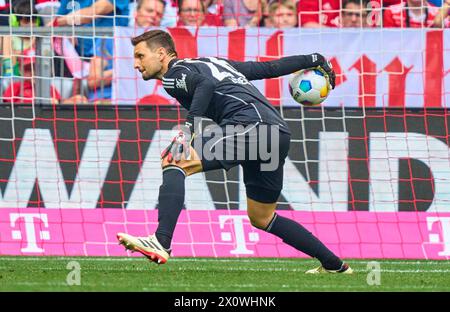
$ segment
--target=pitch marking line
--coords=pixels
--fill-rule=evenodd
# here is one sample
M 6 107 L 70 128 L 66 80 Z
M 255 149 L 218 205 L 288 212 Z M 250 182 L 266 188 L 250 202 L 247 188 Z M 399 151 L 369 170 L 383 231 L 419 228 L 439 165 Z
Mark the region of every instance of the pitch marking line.
M 67 261 L 67 260 L 92 261 L 111 261 L 115 262 L 126 261 L 132 261 L 147 260 L 142 257 L 94 257 L 84 256 L 44 256 L 40 257 L 32 256 L 0 256 L 0 260 L 19 261 L 43 261 L 62 260 Z M 317 260 L 304 258 L 278 259 L 256 258 L 235 258 L 231 259 L 215 258 L 171 258 L 169 262 L 240 262 L 238 263 L 246 262 L 251 263 L 255 262 L 280 263 L 287 263 L 296 264 L 297 262 L 304 263 L 310 262 L 311 263 L 317 263 Z M 444 260 L 416 260 L 406 261 L 402 260 L 396 261 L 392 261 L 380 259 L 352 259 L 347 260 L 350 264 L 354 263 L 359 264 L 367 264 L 368 262 L 377 261 L 381 264 L 402 264 L 409 265 L 413 264 L 424 265 L 450 265 L 450 261 Z

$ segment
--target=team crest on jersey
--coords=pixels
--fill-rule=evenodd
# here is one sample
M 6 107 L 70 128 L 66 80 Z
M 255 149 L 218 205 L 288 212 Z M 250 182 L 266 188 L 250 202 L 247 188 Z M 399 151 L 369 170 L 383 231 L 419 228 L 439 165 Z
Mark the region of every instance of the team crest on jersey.
M 174 80 L 176 81 L 176 87 L 180 89 L 184 89 L 187 93 L 188 92 L 187 87 L 186 81 L 186 77 L 187 75 L 183 73 L 182 72 L 182 77 L 179 79 Z

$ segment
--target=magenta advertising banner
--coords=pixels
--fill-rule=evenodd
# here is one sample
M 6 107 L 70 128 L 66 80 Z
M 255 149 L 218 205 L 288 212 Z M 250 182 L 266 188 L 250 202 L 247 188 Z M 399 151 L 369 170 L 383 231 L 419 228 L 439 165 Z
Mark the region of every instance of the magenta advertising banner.
M 0 209 L 0 250 L 2 255 L 103 256 L 127 256 L 127 252 L 117 244 L 116 236 L 117 232 L 126 232 L 134 235 L 145 236 L 156 231 L 157 210 L 98 209 L 94 210 L 72 209 L 28 209 Z M 450 213 L 419 213 L 412 212 L 392 213 L 354 212 L 317 212 L 279 211 L 281 215 L 294 219 L 303 224 L 323 241 L 331 249 L 344 258 L 390 258 L 413 259 L 450 259 Z M 306 257 L 284 243 L 277 237 L 252 227 L 244 211 L 183 211 L 174 235 L 173 246 L 173 256 L 178 257 Z

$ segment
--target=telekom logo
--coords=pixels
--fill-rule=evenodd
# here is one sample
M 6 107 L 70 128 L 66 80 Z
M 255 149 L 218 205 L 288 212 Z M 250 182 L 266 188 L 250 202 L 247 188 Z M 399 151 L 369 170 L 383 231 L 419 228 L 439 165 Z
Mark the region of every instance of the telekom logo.
M 234 240 L 236 245 L 235 249 L 230 251 L 231 254 L 245 254 L 249 255 L 254 254 L 254 251 L 247 249 L 247 242 L 244 227 L 244 220 L 249 220 L 247 215 L 220 215 L 219 217 L 220 229 L 223 230 L 225 225 L 227 221 L 231 221 L 232 227 L 232 232 L 221 232 L 221 240 L 228 242 Z M 248 238 L 249 242 L 255 242 L 259 241 L 259 237 L 258 233 L 254 232 L 248 233 Z
M 440 256 L 450 256 L 450 217 L 427 217 L 427 226 L 429 233 L 430 231 L 429 238 L 429 242 L 433 244 L 443 244 L 444 247 L 442 251 L 437 254 Z M 437 222 L 440 226 L 442 239 L 441 241 L 439 233 L 431 233 L 433 230 L 433 225 Z
M 35 219 L 38 223 L 43 222 L 44 227 L 48 229 L 48 219 L 47 214 L 31 213 L 10 213 L 10 220 L 11 228 L 15 228 L 19 220 L 23 220 L 23 224 L 25 225 L 25 230 L 24 234 L 21 230 L 12 230 L 12 238 L 16 240 L 25 240 L 27 244 L 26 247 L 21 249 L 21 252 L 28 253 L 40 253 L 44 252 L 44 249 L 38 247 L 37 242 L 37 236 L 38 234 L 41 240 L 50 240 L 50 235 L 49 231 L 39 231 L 36 234 L 35 225 Z M 22 235 L 25 234 L 25 236 Z

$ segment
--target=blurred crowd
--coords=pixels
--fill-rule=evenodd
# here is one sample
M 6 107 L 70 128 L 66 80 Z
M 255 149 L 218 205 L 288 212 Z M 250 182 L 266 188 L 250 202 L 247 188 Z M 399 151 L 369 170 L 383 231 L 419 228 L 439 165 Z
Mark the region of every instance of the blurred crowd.
M 35 37 L 14 36 L 13 29 L 20 26 L 44 26 L 103 27 L 124 26 L 144 28 L 155 27 L 215 27 L 219 26 L 236 27 L 307 28 L 349 27 L 356 28 L 393 27 L 404 28 L 443 28 L 450 27 L 450 0 L 282 0 L 76 0 L 0 0 L 0 26 L 9 26 L 12 33 L 2 35 L 0 39 L 1 79 L 2 92 L 0 102 L 31 102 L 34 96 Z M 109 103 L 111 99 L 111 92 L 113 49 L 113 39 L 97 39 L 84 37 L 72 39 L 71 43 L 79 58 L 78 63 L 85 66 L 85 73 L 80 75 L 82 79 L 74 79 L 73 70 L 65 60 L 66 53 L 61 46 L 68 46 L 60 41 L 53 44 L 60 46 L 56 54 L 60 56 L 53 59 L 52 76 L 61 78 L 59 86 L 53 84 L 50 91 L 53 103 Z M 61 88 L 69 81 L 70 88 Z
M 0 0 L 0 25 L 20 26 L 30 23 L 30 16 L 37 25 L 46 25 L 63 26 L 67 25 L 130 26 L 148 27 L 153 26 L 173 27 L 178 26 L 227 26 L 250 27 L 275 27 L 280 28 L 295 27 L 448 27 L 450 0 L 288 0 L 75 0 Z

